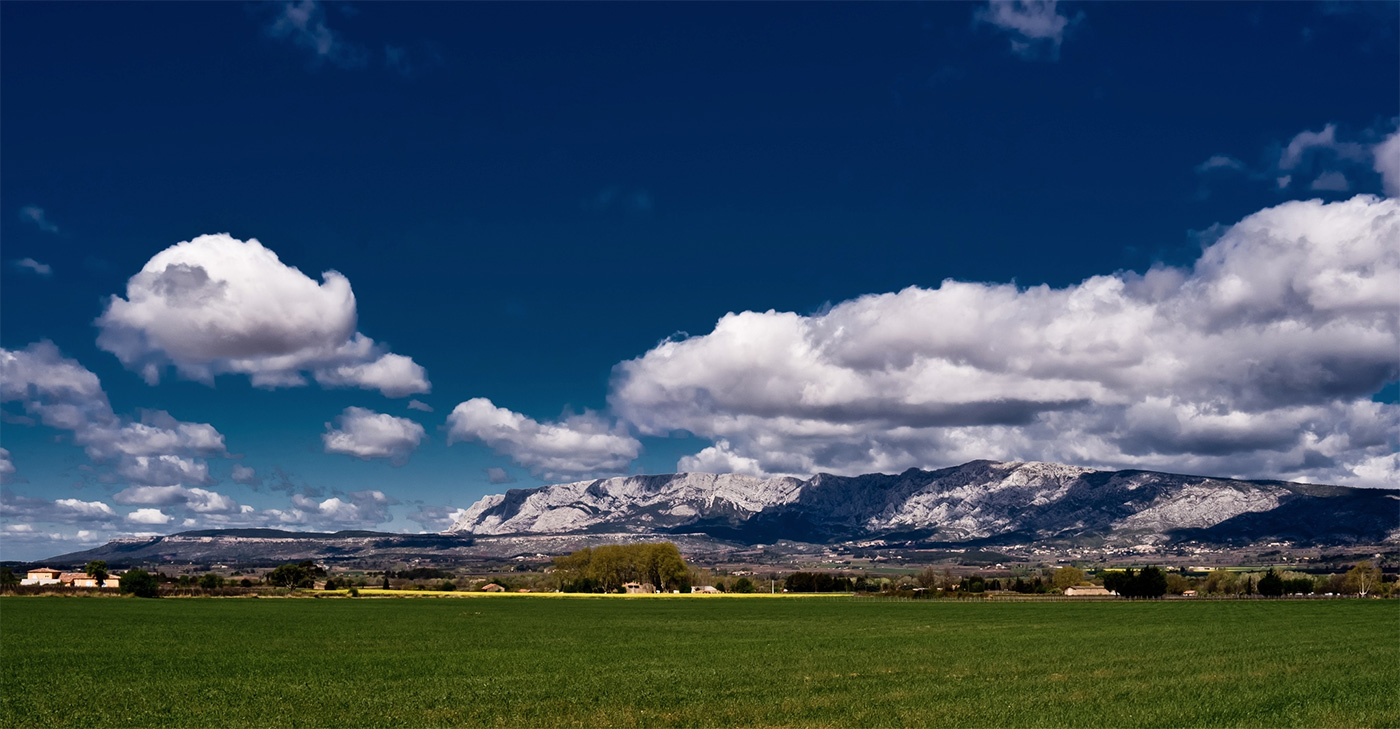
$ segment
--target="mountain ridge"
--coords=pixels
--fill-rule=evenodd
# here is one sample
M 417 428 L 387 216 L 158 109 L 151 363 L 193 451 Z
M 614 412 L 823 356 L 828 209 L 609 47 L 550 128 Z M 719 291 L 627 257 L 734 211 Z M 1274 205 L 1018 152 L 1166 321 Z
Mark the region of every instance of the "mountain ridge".
M 1054 463 L 977 461 L 938 470 L 909 469 L 900 474 L 817 475 L 808 479 L 693 473 L 617 477 L 550 485 L 485 496 L 466 510 L 446 533 L 486 536 L 553 535 L 598 532 L 699 533 L 752 544 L 783 539 L 822 542 L 901 536 L 943 543 L 992 543 L 1009 540 L 1164 544 L 1188 539 L 1225 542 L 1269 538 L 1327 543 L 1384 542 L 1400 539 L 1400 494 L 1386 490 L 1268 480 L 1245 480 L 1139 470 L 1105 471 Z M 1347 524 L 1329 523 L 1331 517 L 1346 518 Z

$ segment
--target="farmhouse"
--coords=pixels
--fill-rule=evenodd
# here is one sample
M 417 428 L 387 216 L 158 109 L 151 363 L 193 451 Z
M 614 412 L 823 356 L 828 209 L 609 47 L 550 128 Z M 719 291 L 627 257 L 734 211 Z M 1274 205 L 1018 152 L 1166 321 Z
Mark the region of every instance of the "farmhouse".
M 115 576 L 109 576 L 99 584 L 97 579 L 84 573 L 64 573 L 60 579 L 66 585 L 74 587 L 87 588 L 117 588 L 121 585 L 119 578 Z
M 482 591 L 489 592 L 504 592 L 507 590 L 504 587 L 495 583 L 489 583 L 481 588 Z
M 99 585 L 97 580 L 83 572 L 63 572 L 59 570 L 48 568 L 35 568 L 27 571 L 25 579 L 21 580 L 21 585 L 60 585 L 65 587 L 92 588 L 100 587 L 107 588 L 119 588 L 119 578 L 115 576 L 110 576 Z
M 28 571 L 25 579 L 21 581 L 21 585 L 42 585 L 59 584 L 62 574 L 59 570 L 48 568 L 37 568 Z
M 650 583 L 646 583 L 628 582 L 623 585 L 624 589 L 627 594 L 649 594 L 657 592 L 655 586 Z
M 713 586 L 693 586 L 691 590 L 692 593 L 707 594 L 718 594 L 720 591 Z
M 1101 586 L 1093 585 L 1077 585 L 1065 589 L 1063 593 L 1067 596 L 1111 596 L 1116 594 Z

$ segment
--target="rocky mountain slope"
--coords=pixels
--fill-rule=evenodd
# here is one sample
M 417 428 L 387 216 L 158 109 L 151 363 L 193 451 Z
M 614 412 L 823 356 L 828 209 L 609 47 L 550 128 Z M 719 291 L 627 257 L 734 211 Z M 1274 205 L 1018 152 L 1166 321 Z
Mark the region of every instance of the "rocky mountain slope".
M 513 490 L 481 499 L 456 522 L 448 533 L 479 535 L 559 534 L 608 532 L 700 534 L 738 542 L 759 543 L 783 539 L 824 542 L 893 537 L 931 542 L 997 544 L 1044 542 L 1084 544 L 1167 543 L 1186 540 L 1219 543 L 1283 540 L 1320 544 L 1378 543 L 1400 539 L 1400 492 L 1267 481 L 1246 481 L 1139 471 L 1107 472 L 1057 464 L 976 461 L 948 469 L 845 477 L 822 474 L 808 480 L 690 473 L 615 478 Z

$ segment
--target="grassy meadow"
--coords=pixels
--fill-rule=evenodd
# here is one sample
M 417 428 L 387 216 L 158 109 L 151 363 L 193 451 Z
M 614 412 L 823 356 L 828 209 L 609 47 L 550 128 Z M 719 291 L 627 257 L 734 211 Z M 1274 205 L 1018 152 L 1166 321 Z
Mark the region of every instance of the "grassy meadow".
M 835 726 L 1392 727 L 1400 725 L 1400 607 L 1393 600 L 1043 603 L 907 602 L 850 599 L 608 599 L 497 596 L 461 599 L 193 599 L 0 598 L 0 727 L 638 726 Z

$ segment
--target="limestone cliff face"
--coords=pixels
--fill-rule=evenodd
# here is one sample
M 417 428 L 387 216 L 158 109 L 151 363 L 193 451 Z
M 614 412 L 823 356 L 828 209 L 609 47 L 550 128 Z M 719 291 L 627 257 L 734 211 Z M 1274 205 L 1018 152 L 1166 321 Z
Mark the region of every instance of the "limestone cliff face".
M 1108 472 L 1050 463 L 1007 463 L 977 461 L 933 472 L 914 469 L 896 475 L 874 474 L 850 477 L 822 474 L 806 480 L 692 473 L 622 477 L 514 490 L 480 499 L 448 531 L 480 535 L 585 533 L 589 532 L 702 533 L 749 542 L 784 540 L 823 541 L 901 535 L 951 542 L 992 539 L 1050 539 L 1120 542 L 1161 541 L 1173 535 L 1229 531 L 1236 522 L 1262 528 L 1269 513 L 1298 512 L 1312 500 L 1319 509 L 1355 507 L 1363 500 L 1387 507 L 1386 492 L 1274 482 L 1233 480 L 1137 471 Z M 1377 517 L 1381 535 L 1400 526 L 1400 514 L 1392 508 Z

